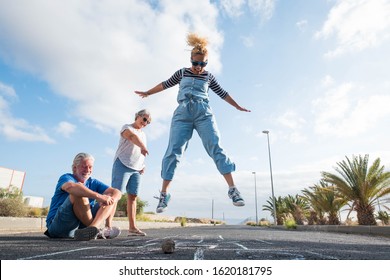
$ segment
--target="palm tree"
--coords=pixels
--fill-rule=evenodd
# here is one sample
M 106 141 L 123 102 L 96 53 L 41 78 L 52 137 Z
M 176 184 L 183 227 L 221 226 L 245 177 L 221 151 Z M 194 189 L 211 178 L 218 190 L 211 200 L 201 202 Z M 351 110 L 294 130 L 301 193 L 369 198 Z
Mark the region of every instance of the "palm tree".
M 381 203 L 381 204 L 390 203 L 390 198 L 385 198 L 381 200 L 378 200 L 378 204 Z M 382 206 L 388 210 L 390 210 L 390 207 L 389 207 L 385 205 Z M 380 208 L 379 209 L 380 211 Z
M 286 210 L 285 203 L 282 197 L 280 196 L 277 198 L 275 198 L 275 201 L 276 217 L 277 215 L 276 220 L 277 225 L 281 225 L 284 223 Z M 268 203 L 265 205 L 263 205 L 263 211 L 268 211 L 270 212 L 272 217 L 274 216 L 273 205 L 273 201 L 272 197 L 268 197 L 270 198 L 266 201 Z
M 298 195 L 292 196 L 293 195 L 288 195 L 288 196 L 284 198 L 286 207 L 288 211 L 289 214 L 294 218 L 295 222 L 299 225 L 303 225 L 304 220 L 306 215 L 309 211 L 309 206 L 306 200 L 302 198 L 302 197 Z
M 275 198 L 276 206 L 276 215 L 277 225 L 283 225 L 287 218 L 293 217 L 297 224 L 302 225 L 305 217 L 305 213 L 307 212 L 309 208 L 307 202 L 297 195 L 295 196 L 288 195 L 287 197 L 281 197 Z M 270 197 L 267 201 L 268 205 L 263 205 L 263 211 L 269 211 L 273 217 L 273 199 Z
M 356 157 L 354 155 L 352 160 L 347 158 L 341 162 L 337 163 L 338 167 L 335 168 L 339 175 L 326 172 L 322 172 L 323 179 L 335 187 L 338 193 L 347 200 L 352 202 L 353 208 L 357 213 L 357 217 L 359 225 L 376 225 L 376 221 L 374 215 L 375 206 L 376 199 L 380 198 L 390 193 L 390 172 L 384 172 L 384 166 L 380 166 L 380 160 L 378 157 L 369 168 L 368 164 L 369 156 L 365 155 L 363 158 L 362 156 Z
M 338 213 L 342 207 L 346 205 L 347 201 L 343 198 L 338 196 L 335 187 L 327 184 L 324 180 L 320 180 L 319 184 L 316 184 L 308 189 L 304 189 L 303 192 L 305 197 L 311 205 L 311 206 L 318 214 L 322 218 L 324 217 L 324 213 L 327 213 L 328 217 L 328 224 L 333 225 L 337 225 L 341 223 L 338 217 Z
M 303 196 L 303 197 L 309 204 L 311 208 L 309 211 L 308 223 L 309 225 L 316 224 L 324 224 L 324 215 L 325 213 L 323 209 L 321 200 L 322 196 L 320 195 L 321 193 L 318 186 L 314 185 L 314 186 L 310 187 L 307 189 L 302 190 Z
M 330 186 L 322 190 L 324 211 L 328 214 L 328 224 L 331 225 L 339 225 L 340 223 L 339 216 L 338 218 L 338 213 L 343 206 L 346 205 L 347 201 L 343 197 L 339 197 L 336 192 L 336 188 L 334 186 Z
M 390 220 L 390 218 L 389 214 L 385 211 L 378 211 L 378 214 L 376 216 L 377 219 L 381 221 L 383 225 L 388 225 Z

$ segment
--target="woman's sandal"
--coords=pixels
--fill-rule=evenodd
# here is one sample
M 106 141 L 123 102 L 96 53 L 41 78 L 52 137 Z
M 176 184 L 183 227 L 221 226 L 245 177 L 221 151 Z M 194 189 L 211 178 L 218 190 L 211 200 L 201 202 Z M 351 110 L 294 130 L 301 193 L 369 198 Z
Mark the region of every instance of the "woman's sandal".
M 129 229 L 128 236 L 146 236 L 146 233 L 138 229 L 139 230 L 134 230 L 130 231 Z

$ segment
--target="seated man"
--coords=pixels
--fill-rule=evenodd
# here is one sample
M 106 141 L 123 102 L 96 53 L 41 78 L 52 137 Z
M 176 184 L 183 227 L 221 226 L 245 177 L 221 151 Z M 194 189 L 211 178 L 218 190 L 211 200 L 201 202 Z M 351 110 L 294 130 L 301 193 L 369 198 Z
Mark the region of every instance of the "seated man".
M 116 238 L 120 233 L 120 228 L 110 226 L 116 210 L 117 203 L 121 197 L 120 191 L 90 177 L 93 169 L 94 159 L 91 155 L 84 153 L 80 153 L 75 156 L 72 166 L 72 174 L 68 173 L 60 177 L 51 201 L 50 209 L 46 219 L 47 227 L 46 235 L 51 238 L 74 238 L 77 240 L 89 240 L 99 238 Z M 105 223 L 105 227 L 101 229 L 99 227 Z

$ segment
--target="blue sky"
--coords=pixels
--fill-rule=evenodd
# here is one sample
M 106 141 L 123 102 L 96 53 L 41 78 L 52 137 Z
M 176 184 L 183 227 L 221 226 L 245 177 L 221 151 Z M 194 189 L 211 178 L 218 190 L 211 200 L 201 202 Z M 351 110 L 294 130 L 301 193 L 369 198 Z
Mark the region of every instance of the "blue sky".
M 263 130 L 269 130 L 275 195 L 296 194 L 319 181 L 321 171 L 334 171 L 335 164 L 348 156 L 369 154 L 372 161 L 379 156 L 387 170 L 390 165 L 389 134 L 388 126 L 390 118 L 390 87 L 388 66 L 390 62 L 390 2 L 385 0 L 304 1 L 250 0 L 198 1 L 107 1 L 46 1 L 0 0 L 0 167 L 26 171 L 24 195 L 43 196 L 48 206 L 58 177 L 69 171 L 74 155 L 82 151 L 92 153 L 96 158 L 94 176 L 109 184 L 113 159 L 118 142 L 120 127 L 125 123 L 131 123 L 135 112 L 146 107 L 152 112 L 153 123 L 145 129 L 150 154 L 147 158 L 147 168 L 140 193 L 141 199 L 148 201 L 147 211 L 154 211 L 157 201 L 152 196 L 157 195 L 161 184 L 160 165 L 167 143 L 171 115 L 176 106 L 177 86 L 144 100 L 134 94 L 134 90 L 146 90 L 167 79 L 178 69 L 189 66 L 190 49 L 185 42 L 186 33 L 192 31 L 208 37 L 210 54 L 208 69 L 241 106 L 251 109 L 251 113 L 239 112 L 210 91 L 210 99 L 222 137 L 222 144 L 236 164 L 235 180 L 248 205 L 242 208 L 233 207 L 227 196 L 227 188 L 195 132 L 171 188 L 172 198 L 167 215 L 194 217 L 210 217 L 212 201 L 214 201 L 214 217 L 232 219 L 243 219 L 255 216 L 254 175 L 256 171 L 259 217 L 269 218 L 269 213 L 260 210 L 271 192 L 267 140 Z

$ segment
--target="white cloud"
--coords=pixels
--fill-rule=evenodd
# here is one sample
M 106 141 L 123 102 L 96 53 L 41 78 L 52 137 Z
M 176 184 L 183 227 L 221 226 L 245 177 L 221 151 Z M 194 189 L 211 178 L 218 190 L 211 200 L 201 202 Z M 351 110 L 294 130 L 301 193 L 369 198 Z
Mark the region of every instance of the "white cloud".
M 105 0 L 99 1 L 87 0 L 85 1 L 24 1 L 24 3 L 9 1 L 0 8 L 0 38 L 1 42 L 0 53 L 13 66 L 30 72 L 47 82 L 54 92 L 73 101 L 73 115 L 83 121 L 90 122 L 101 130 L 118 130 L 118 125 L 125 123 L 141 108 L 147 108 L 153 113 L 154 125 L 150 127 L 151 134 L 157 137 L 166 131 L 168 121 L 176 105 L 175 88 L 143 100 L 134 94 L 134 90 L 147 90 L 171 76 L 176 70 L 188 65 L 190 49 L 186 44 L 186 34 L 190 31 L 195 31 L 209 39 L 209 52 L 214 62 L 207 68 L 216 74 L 221 70 L 220 53 L 223 38 L 217 27 L 218 12 L 215 6 L 207 1 L 178 1 L 168 0 L 160 2 L 157 8 L 146 1 L 137 0 L 127 1 L 113 1 Z
M 276 121 L 280 124 L 291 129 L 298 129 L 302 127 L 302 125 L 304 125 L 306 121 L 301 117 L 294 111 L 292 110 L 288 110 L 282 115 L 277 118 Z
M 302 133 L 303 128 L 305 128 L 306 120 L 297 113 L 296 111 L 289 109 L 281 115 L 275 119 L 276 123 L 282 126 L 279 130 L 278 134 L 280 138 L 285 140 L 291 143 L 304 143 L 308 138 Z
M 14 141 L 22 141 L 37 142 L 54 143 L 54 140 L 50 138 L 42 128 L 36 125 L 32 125 L 27 121 L 20 118 L 16 118 L 12 115 L 10 106 L 11 102 L 7 99 L 19 99 L 14 89 L 10 86 L 4 84 L 0 82 L 0 134 L 4 135 L 8 139 Z
M 238 18 L 244 14 L 244 10 L 247 5 L 252 14 L 259 16 L 262 22 L 268 21 L 273 15 L 275 7 L 276 0 L 246 0 L 248 1 L 242 0 L 221 0 L 220 5 L 221 9 L 231 18 Z
M 292 131 L 294 132 L 290 133 L 288 138 L 291 143 L 296 143 L 296 144 L 300 143 L 304 143 L 307 142 L 307 137 L 305 135 L 298 131 Z
M 116 151 L 116 150 L 110 147 L 106 147 L 105 150 L 105 154 L 111 157 L 112 158 L 114 158 Z
M 326 21 L 321 30 L 316 33 L 316 38 L 321 39 L 327 39 L 335 35 L 337 42 L 337 46 L 332 50 L 326 53 L 326 57 L 333 57 L 350 52 L 358 52 L 368 48 L 374 47 L 379 45 L 390 37 L 390 2 L 386 0 L 345 0 L 341 1 L 339 0 L 331 10 Z
M 16 92 L 15 92 L 14 88 L 10 86 L 5 84 L 0 81 L 0 95 L 2 95 L 8 97 L 17 98 Z
M 248 0 L 248 4 L 251 10 L 255 13 L 260 15 L 263 22 L 269 20 L 273 15 L 275 8 L 276 0 Z
M 308 23 L 308 21 L 306 20 L 301 20 L 297 22 L 296 25 L 299 30 L 303 32 L 304 31 L 306 30 Z
M 49 100 L 39 96 L 40 97 L 37 97 L 40 102 L 43 103 L 48 104 L 49 102 Z
M 224 10 L 229 17 L 236 18 L 240 17 L 243 13 L 242 9 L 245 3 L 245 0 L 221 0 L 220 3 L 221 8 Z
M 254 37 L 252 36 L 241 36 L 241 39 L 245 47 L 250 48 L 254 46 Z
M 61 121 L 56 128 L 57 133 L 64 136 L 64 137 L 68 138 L 75 132 L 76 128 L 76 126 L 68 122 L 64 121 Z
M 0 122 L 0 133 L 4 134 L 8 140 L 16 141 L 18 140 L 20 141 L 37 142 L 54 143 L 54 140 L 48 136 L 44 130 L 38 126 L 34 126 L 30 124 L 24 120 L 20 119 L 8 119 L 8 121 L 4 119 L 8 123 Z
M 323 135 L 342 137 L 353 137 L 364 133 L 373 127 L 380 124 L 390 117 L 390 112 L 387 105 L 390 104 L 390 98 L 389 94 L 371 93 L 373 89 L 369 87 L 360 86 L 352 83 L 343 83 L 343 84 L 332 87 L 321 97 L 313 101 L 313 113 L 315 116 L 314 124 L 316 133 Z
M 331 89 L 327 92 L 321 97 L 313 101 L 313 105 L 314 109 L 313 111 L 316 116 L 316 131 L 321 134 L 325 134 L 329 133 L 333 134 L 336 130 L 335 129 L 335 125 L 344 119 L 350 108 L 350 102 L 348 94 L 350 93 L 353 87 L 351 83 L 346 83 Z
M 322 79 L 321 84 L 324 87 L 328 87 L 334 84 L 334 80 L 332 76 L 328 75 L 327 75 Z

